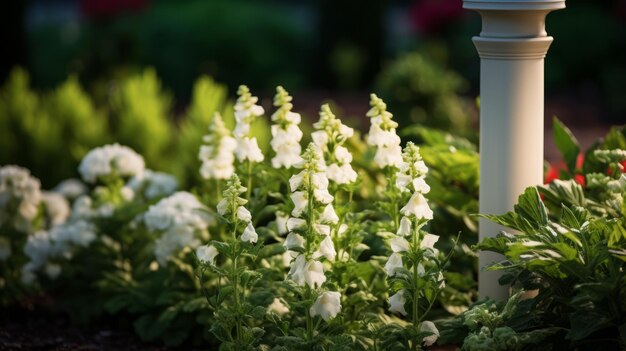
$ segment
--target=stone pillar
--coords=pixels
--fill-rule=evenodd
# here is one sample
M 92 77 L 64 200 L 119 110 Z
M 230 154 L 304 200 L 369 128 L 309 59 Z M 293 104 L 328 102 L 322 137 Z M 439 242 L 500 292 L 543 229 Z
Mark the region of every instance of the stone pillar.
M 464 8 L 478 11 L 482 18 L 482 32 L 472 39 L 481 58 L 480 107 L 480 176 L 479 211 L 484 214 L 501 214 L 512 210 L 517 198 L 526 187 L 543 183 L 544 106 L 544 58 L 553 39 L 545 32 L 545 18 L 550 11 L 565 8 L 565 0 L 464 0 Z M 497 299 L 506 299 L 509 295 L 508 289 L 498 285 L 499 272 L 481 272 L 479 274 L 479 296 L 487 296 Z M 479 225 L 479 238 L 494 236 L 503 228 L 487 220 L 481 219 Z M 494 261 L 501 261 L 502 257 L 489 252 L 481 252 L 479 256 L 479 268 L 483 267 Z

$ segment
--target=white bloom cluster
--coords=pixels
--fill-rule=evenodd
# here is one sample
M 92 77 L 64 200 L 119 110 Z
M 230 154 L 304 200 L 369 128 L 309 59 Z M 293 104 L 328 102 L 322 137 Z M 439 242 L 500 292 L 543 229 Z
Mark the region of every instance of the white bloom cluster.
M 29 233 L 32 229 L 32 221 L 38 216 L 41 197 L 40 182 L 37 178 L 33 177 L 27 169 L 17 166 L 10 165 L 0 168 L 0 226 L 7 224 L 13 225 L 17 229 Z
M 163 233 L 161 237 L 156 240 L 155 255 L 158 261 L 161 265 L 165 265 L 169 257 L 181 250 L 188 247 L 193 248 L 197 247 L 200 242 L 197 237 L 200 234 L 205 233 L 212 221 L 212 219 L 205 210 L 205 206 L 200 203 L 195 196 L 187 192 L 177 192 L 172 195 L 159 201 L 158 203 L 150 207 L 148 211 L 144 214 L 144 221 L 148 230 Z
M 324 104 L 321 108 L 320 115 L 320 120 L 312 126 L 318 130 L 312 133 L 312 139 L 315 144 L 324 154 L 328 166 L 326 172 L 328 178 L 338 184 L 346 184 L 353 183 L 357 178 L 357 174 L 353 169 L 350 163 L 352 162 L 352 154 L 342 145 L 355 134 L 353 129 L 343 124 L 332 112 L 328 104 Z
M 238 161 L 242 162 L 248 160 L 252 162 L 260 162 L 264 160 L 263 154 L 258 145 L 256 137 L 251 137 L 250 129 L 252 124 L 256 118 L 264 114 L 264 110 L 262 106 L 256 105 L 258 98 L 251 95 L 250 91 L 247 86 L 241 85 L 238 90 L 238 98 L 234 107 L 235 111 L 236 126 L 233 133 L 237 143 L 236 154 Z
M 55 192 L 60 194 L 68 199 L 73 200 L 84 194 L 86 194 L 88 190 L 87 186 L 82 182 L 78 179 L 72 178 L 64 180 L 57 185 L 53 190 Z
M 178 182 L 174 176 L 166 173 L 158 172 L 147 169 L 144 172 L 142 177 L 132 177 L 127 186 L 136 194 L 140 194 L 148 200 L 155 199 L 170 195 L 175 192 L 178 186 Z
M 331 236 L 331 225 L 336 225 L 339 219 L 332 205 L 333 197 L 328 191 L 328 181 L 323 160 L 318 148 L 311 143 L 302 156 L 303 161 L 295 167 L 303 169 L 300 173 L 293 175 L 290 179 L 291 198 L 294 204 L 294 208 L 291 213 L 292 217 L 287 220 L 287 228 L 289 233 L 283 245 L 295 256 L 287 277 L 299 286 L 307 286 L 312 289 L 320 288 L 326 280 L 322 263 L 318 260 L 323 257 L 330 261 L 335 261 L 336 253 Z M 324 292 L 318 296 L 316 303 L 309 309 L 312 316 L 319 315 L 325 320 L 335 317 L 341 308 L 339 292 Z M 321 235 L 322 239 L 316 246 Z
M 369 132 L 366 139 L 367 144 L 376 147 L 376 152 L 374 161 L 379 168 L 392 167 L 398 167 L 402 160 L 402 156 L 401 141 L 396 132 L 398 124 L 392 120 L 392 114 L 386 110 L 386 104 L 379 98 L 375 94 L 371 94 L 371 98 L 370 102 L 371 108 L 366 115 L 371 118 L 371 124 Z
M 300 141 L 303 134 L 298 126 L 301 120 L 300 114 L 291 111 L 293 106 L 291 102 L 292 98 L 282 86 L 278 86 L 276 94 L 274 98 L 274 106 L 279 108 L 272 114 L 271 118 L 274 123 L 271 127 L 271 133 L 272 135 L 271 146 L 277 155 L 271 159 L 273 168 L 282 168 L 280 167 L 290 168 L 301 161 L 300 155 L 301 151 Z
M 82 160 L 79 166 L 79 172 L 86 183 L 95 183 L 100 179 L 113 176 L 124 177 L 142 176 L 145 166 L 143 157 L 130 148 L 117 144 L 112 144 L 92 149 Z
M 202 145 L 199 152 L 199 158 L 202 163 L 200 170 L 201 176 L 205 179 L 229 179 L 234 173 L 234 152 L 237 147 L 237 142 L 234 138 L 230 136 L 230 132 L 226 126 L 219 112 L 215 112 L 214 116 L 209 127 L 209 133 L 203 137 L 203 141 L 208 145 Z
M 66 260 L 71 258 L 76 247 L 88 247 L 96 238 L 96 228 L 91 222 L 84 220 L 77 220 L 53 227 L 50 231 L 40 230 L 29 236 L 24 247 L 24 254 L 28 257 L 29 261 L 22 267 L 22 281 L 26 284 L 32 284 L 36 279 L 36 273 L 41 270 L 51 279 L 55 279 L 61 272 L 61 266 L 58 262 L 62 260 Z
M 53 192 L 47 192 L 45 191 L 41 193 L 41 199 L 45 210 L 46 216 L 48 223 L 48 227 L 60 225 L 66 222 L 70 215 L 70 208 L 68 200 L 60 194 Z
M 398 165 L 399 169 L 396 175 L 396 186 L 403 192 L 413 192 L 408 202 L 400 211 L 403 215 L 397 232 L 397 236 L 390 240 L 390 246 L 393 251 L 384 267 L 386 274 L 391 277 L 395 276 L 399 270 L 404 269 L 403 258 L 403 253 L 414 250 L 425 250 L 425 257 L 436 255 L 438 252 L 434 247 L 440 236 L 426 233 L 421 234 L 420 228 L 433 218 L 433 214 L 423 194 L 430 192 L 430 188 L 424 179 L 428 170 L 420 155 L 418 147 L 409 141 L 402 154 L 402 162 Z M 407 313 L 404 307 L 407 292 L 402 288 L 389 298 L 390 311 L 406 315 Z M 419 262 L 415 268 L 418 275 L 422 277 L 425 273 L 425 267 Z M 440 272 L 438 279 L 444 285 L 443 278 Z M 413 242 L 418 247 L 413 247 Z M 410 241 L 404 237 L 409 237 Z
M 241 185 L 239 178 L 235 173 L 227 183 L 227 188 L 223 194 L 223 198 L 217 205 L 217 210 L 218 214 L 225 217 L 230 215 L 232 218 L 232 222 L 241 222 L 246 226 L 239 239 L 245 242 L 256 243 L 258 240 L 258 235 L 252 223 L 252 217 L 250 211 L 243 206 L 247 203 L 247 200 L 240 197 L 239 195 L 247 191 L 247 189 Z

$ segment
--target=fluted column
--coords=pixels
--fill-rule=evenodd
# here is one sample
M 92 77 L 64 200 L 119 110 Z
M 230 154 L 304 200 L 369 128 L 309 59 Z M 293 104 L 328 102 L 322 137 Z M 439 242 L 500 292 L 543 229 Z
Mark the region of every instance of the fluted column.
M 472 39 L 481 58 L 480 91 L 480 174 L 479 211 L 484 214 L 499 214 L 512 210 L 517 198 L 526 187 L 541 184 L 543 180 L 544 108 L 544 58 L 553 39 L 545 32 L 545 18 L 549 12 L 565 7 L 565 0 L 464 0 L 464 8 L 478 11 L 482 18 L 482 32 Z M 508 288 L 498 285 L 499 272 L 483 272 L 482 267 L 503 258 L 490 252 L 480 252 L 479 257 L 479 296 L 487 296 L 497 299 L 506 299 L 509 294 Z M 479 239 L 494 236 L 502 227 L 482 218 L 479 224 Z

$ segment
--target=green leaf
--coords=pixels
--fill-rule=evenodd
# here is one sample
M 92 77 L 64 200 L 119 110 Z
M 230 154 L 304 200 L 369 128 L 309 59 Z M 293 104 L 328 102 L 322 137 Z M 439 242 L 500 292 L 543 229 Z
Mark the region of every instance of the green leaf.
M 566 335 L 566 339 L 575 341 L 584 339 L 585 338 L 593 333 L 609 326 L 612 321 L 604 315 L 592 310 L 578 310 L 570 315 L 571 331 Z
M 518 204 L 514 206 L 514 211 L 523 218 L 531 221 L 531 225 L 536 229 L 547 226 L 548 222 L 548 218 L 547 209 L 541 199 L 536 187 L 528 187 L 518 199 Z
M 578 154 L 580 153 L 580 145 L 569 129 L 560 121 L 555 116 L 553 119 L 553 135 L 555 144 L 561 153 L 571 174 L 575 173 Z

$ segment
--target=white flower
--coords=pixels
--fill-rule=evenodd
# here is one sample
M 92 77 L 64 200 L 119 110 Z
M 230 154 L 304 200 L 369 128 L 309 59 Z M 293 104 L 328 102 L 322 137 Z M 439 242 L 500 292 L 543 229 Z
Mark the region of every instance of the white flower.
M 57 185 L 53 190 L 55 192 L 60 194 L 68 199 L 74 199 L 84 194 L 89 190 L 87 188 L 80 180 L 71 178 L 73 179 L 68 179 L 64 180 Z
M 342 146 L 338 146 L 335 148 L 334 155 L 335 157 L 340 164 L 344 164 L 352 162 L 353 156 L 352 158 L 352 154 L 348 151 L 348 149 Z
M 316 146 L 321 147 L 325 146 L 328 142 L 328 136 L 326 132 L 327 131 L 321 130 L 320 131 L 316 131 L 311 133 L 311 138 L 313 142 Z
M 409 242 L 405 239 L 402 237 L 395 237 L 390 241 L 390 245 L 394 253 L 404 252 L 409 250 Z
M 418 178 L 417 178 L 412 181 L 414 189 L 414 190 L 423 194 L 427 194 L 430 190 L 431 189 L 429 185 L 425 182 L 424 178 L 420 177 Z
M 291 192 L 294 192 L 300 188 L 303 184 L 304 178 L 308 171 L 304 170 L 299 173 L 294 175 L 290 177 L 289 181 L 290 187 Z
M 412 227 L 412 223 L 410 219 L 408 217 L 404 216 L 403 216 L 400 222 L 399 229 L 398 227 L 397 235 L 403 236 L 407 236 L 411 234 Z
M 208 227 L 213 221 L 212 217 L 207 214 L 204 206 L 199 202 L 195 196 L 187 192 L 177 192 L 172 195 L 159 201 L 156 205 L 151 206 L 144 216 L 144 221 L 148 230 L 162 232 L 163 234 L 156 242 L 155 253 L 158 262 L 162 265 L 166 263 L 170 255 L 186 247 L 194 248 L 199 245 L 198 234 L 207 230 Z
M 273 302 L 267 307 L 267 312 L 270 313 L 274 313 L 278 315 L 283 315 L 289 313 L 289 308 L 278 298 L 274 298 Z
M 396 145 L 400 145 L 401 141 L 399 137 L 396 133 L 396 129 L 391 129 L 386 131 L 381 129 L 380 125 L 373 123 L 370 128 L 369 132 L 366 138 L 366 141 L 368 145 L 380 147 L 386 147 Z
M 391 277 L 395 275 L 397 269 L 403 268 L 402 257 L 402 255 L 398 253 L 395 253 L 391 254 L 387 262 L 384 267 L 386 274 Z
M 248 160 L 254 162 L 260 162 L 264 160 L 263 154 L 257 143 L 256 137 L 249 138 L 245 137 L 237 140 L 237 144 L 236 153 L 237 159 L 241 162 Z
M 440 334 L 434 323 L 430 321 L 423 321 L 420 326 L 420 332 L 423 332 L 432 333 L 432 335 L 427 336 L 423 338 L 423 341 L 426 346 L 432 346 L 437 340 Z
M 314 230 L 317 234 L 325 236 L 329 236 L 330 234 L 330 227 L 329 225 L 319 224 L 314 224 Z
M 289 233 L 286 238 L 284 243 L 283 244 L 284 247 L 289 250 L 295 248 L 301 248 L 303 247 L 305 243 L 305 239 L 300 235 L 295 233 Z
M 323 270 L 323 266 L 321 262 L 313 260 L 306 261 L 305 255 L 298 255 L 292 263 L 291 268 L 287 276 L 298 285 L 303 286 L 306 284 L 310 287 L 314 289 L 321 286 L 326 280 Z
M 289 230 L 287 226 L 289 216 L 282 212 L 277 212 L 276 215 L 276 222 L 277 230 L 279 235 L 283 235 L 287 233 Z
M 216 256 L 220 253 L 218 251 L 214 246 L 205 245 L 198 247 L 196 250 L 196 255 L 201 262 L 205 262 L 214 265 Z
M 390 146 L 382 146 L 378 147 L 375 155 L 374 160 L 375 164 L 380 168 L 384 168 L 390 166 L 397 167 L 402 161 L 402 150 L 400 145 L 392 145 Z
M 411 183 L 412 179 L 410 175 L 404 174 L 398 172 L 396 178 L 396 186 L 400 191 L 405 192 L 411 190 L 406 186 Z
M 8 259 L 10 256 L 12 251 L 9 239 L 8 239 L 4 237 L 0 237 L 0 261 L 4 261 Z
M 314 196 L 315 200 L 316 200 L 322 204 L 328 204 L 332 202 L 334 198 L 328 191 L 327 189 L 315 189 L 314 192 Z
M 236 215 L 238 219 L 244 222 L 250 222 L 252 218 L 250 211 L 245 208 L 246 207 L 240 206 L 239 206 L 236 211 Z
M 277 87 L 277 93 L 274 99 L 274 105 L 278 108 L 271 118 L 276 124 L 272 125 L 271 129 L 272 139 L 270 144 L 276 155 L 272 160 L 272 167 L 277 168 L 283 167 L 289 168 L 297 164 L 302 160 L 300 156 L 301 151 L 301 147 L 299 143 L 303 135 L 298 125 L 301 119 L 300 115 L 291 111 L 292 106 L 291 102 L 292 98 L 288 94 L 282 87 Z
M 339 222 L 339 218 L 336 213 L 332 205 L 333 204 L 328 204 L 324 209 L 323 213 L 321 215 L 320 219 L 323 223 L 327 223 L 336 224 Z
M 429 220 L 433 218 L 433 212 L 430 208 L 427 201 L 423 195 L 419 192 L 415 192 L 411 197 L 408 203 L 399 211 L 405 216 L 409 216 L 413 215 L 418 219 L 429 219 Z
M 17 166 L 9 165 L 0 168 L 0 226 L 8 222 L 12 222 L 16 229 L 27 233 L 32 231 L 32 222 L 38 214 L 41 198 L 40 181 L 36 178 L 31 176 L 29 170 Z M 17 211 L 11 209 L 17 209 Z
M 291 232 L 292 231 L 304 228 L 306 227 L 306 220 L 298 218 L 292 218 L 294 217 L 287 219 L 287 230 Z
M 114 174 L 121 177 L 125 177 L 142 176 L 145 166 L 143 158 L 133 150 L 125 146 L 117 144 L 111 145 L 107 145 L 93 149 L 83 158 L 79 166 L 79 172 L 85 182 L 91 183 L 95 183 L 99 178 L 113 175 Z
M 65 197 L 59 194 L 51 192 L 42 192 L 41 199 L 44 204 L 46 214 L 52 226 L 59 225 L 65 222 L 68 218 L 70 214 L 70 207 L 68 202 Z
M 313 256 L 314 258 L 325 257 L 330 261 L 334 261 L 337 253 L 336 253 L 333 242 L 330 236 L 326 236 L 324 240 L 321 241 L 319 248 L 314 254 Z
M 258 235 L 255 230 L 251 222 L 250 222 L 245 229 L 240 238 L 241 240 L 245 242 L 256 243 L 258 239 Z
M 178 185 L 176 178 L 172 175 L 160 172 L 156 172 L 148 169 L 144 171 L 143 177 L 134 177 L 129 181 L 128 185 L 135 193 L 140 194 L 147 199 L 154 199 L 170 195 L 175 192 Z
M 438 241 L 439 237 L 439 236 L 427 233 L 422 240 L 419 246 L 423 249 L 427 248 L 432 249 L 434 249 L 434 244 Z
M 308 201 L 306 193 L 302 191 L 298 191 L 291 194 L 290 197 L 295 206 L 293 210 L 292 211 L 292 215 L 296 217 L 299 217 L 302 213 L 308 206 Z
M 223 216 L 227 213 L 229 204 L 226 198 L 222 198 L 218 203 L 216 207 L 217 211 L 219 215 Z
M 320 316 L 326 321 L 335 317 L 341 310 L 341 294 L 338 292 L 328 291 L 319 295 L 312 307 L 311 305 L 310 312 L 311 316 Z
M 358 176 L 356 172 L 348 162 L 340 166 L 336 163 L 332 163 L 334 164 L 329 165 L 326 172 L 329 179 L 333 181 L 338 184 L 347 184 L 355 182 Z
M 405 289 L 401 289 L 389 298 L 389 302 L 390 306 L 389 311 L 393 313 L 397 313 L 401 314 L 405 316 L 407 315 L 407 311 L 405 310 L 405 306 L 406 300 L 404 294 L 405 296 Z

